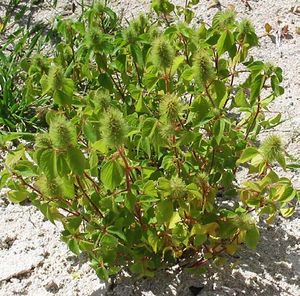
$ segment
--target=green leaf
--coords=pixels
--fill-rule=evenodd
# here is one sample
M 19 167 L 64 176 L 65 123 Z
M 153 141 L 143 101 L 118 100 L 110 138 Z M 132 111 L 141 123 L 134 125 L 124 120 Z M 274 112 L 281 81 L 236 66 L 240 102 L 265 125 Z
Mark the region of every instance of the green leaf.
M 172 65 L 170 75 L 173 76 L 176 72 L 180 65 L 184 62 L 185 58 L 184 56 L 179 56 L 175 57 L 175 58 Z
M 227 30 L 223 32 L 222 33 L 218 40 L 216 47 L 219 55 L 222 55 L 225 51 L 229 51 L 234 43 L 234 37 L 232 33 L 229 31 Z
M 82 240 L 79 241 L 79 246 L 82 251 L 91 252 L 93 251 L 94 247 L 94 243 L 88 241 Z
M 97 268 L 96 271 L 97 276 L 101 279 L 105 281 L 108 281 L 109 277 L 109 275 L 107 269 L 104 267 L 99 267 L 101 268 Z
M 285 155 L 283 153 L 279 153 L 276 158 L 277 161 L 282 168 L 286 171 L 286 164 Z
M 10 151 L 5 160 L 5 164 L 9 167 L 11 168 L 15 164 L 24 156 L 25 151 L 24 146 L 13 151 Z
M 69 149 L 67 153 L 68 165 L 69 163 L 70 168 L 74 174 L 79 175 L 83 175 L 83 173 L 86 167 L 87 162 L 82 152 L 78 148 L 74 147 L 74 148 Z
M 122 166 L 120 165 L 118 161 L 114 160 L 108 160 L 103 166 L 101 170 L 101 180 L 106 188 L 110 190 L 113 190 L 120 185 L 123 179 L 124 175 L 124 170 Z
M 107 232 L 109 233 L 117 236 L 121 239 L 125 241 L 127 241 L 127 240 L 123 232 L 115 226 L 110 226 L 107 228 Z
M 18 191 L 12 190 L 14 191 L 9 191 L 8 193 L 8 197 L 10 201 L 14 203 L 18 203 L 22 202 L 28 198 L 29 196 L 29 192 L 25 191 L 27 190 Z
M 135 108 L 136 112 L 141 113 L 149 113 L 149 110 L 148 110 L 147 106 L 144 101 L 144 98 L 145 97 L 141 96 L 135 106 Z
M 207 235 L 203 234 L 196 234 L 194 240 L 195 246 L 202 246 L 202 245 L 207 239 Z
M 262 88 L 264 84 L 264 79 L 265 79 L 263 75 L 259 75 L 255 78 L 254 82 L 251 83 L 250 92 L 250 98 L 251 102 L 254 102 L 256 98 L 258 98 L 262 89 Z
M 73 233 L 78 229 L 82 222 L 82 217 L 69 217 L 67 218 L 68 222 L 67 220 L 66 228 L 72 233 Z
M 155 232 L 150 230 L 148 231 L 147 232 L 147 239 L 149 244 L 152 248 L 155 254 L 156 253 L 157 253 L 158 248 L 159 238 Z
M 55 90 L 53 94 L 53 96 L 54 102 L 60 105 L 71 105 L 72 103 L 72 97 L 68 94 L 60 90 Z
M 95 142 L 92 145 L 92 149 L 96 150 L 94 151 L 98 151 L 102 154 L 106 154 L 108 152 L 108 148 L 104 140 L 99 140 Z
M 83 126 L 83 131 L 86 138 L 92 143 L 96 142 L 97 140 L 97 134 L 96 129 L 90 122 L 86 122 Z
M 77 255 L 81 254 L 80 253 L 79 245 L 78 244 L 77 240 L 73 239 L 70 239 L 68 242 L 68 246 L 71 251 Z
M 45 174 L 50 179 L 55 177 L 56 175 L 57 177 L 57 164 L 56 155 L 55 151 L 51 149 L 47 149 L 42 151 L 41 152 L 37 158 L 39 167 Z
M 214 128 L 213 128 L 215 139 L 218 145 L 220 145 L 220 143 L 222 139 L 224 134 L 225 126 L 226 125 L 224 120 L 221 119 L 219 120 L 214 124 Z
M 144 194 L 152 197 L 157 197 L 158 195 L 157 190 L 155 184 L 156 183 L 152 180 L 149 180 L 144 186 Z
M 240 157 L 237 161 L 238 164 L 247 162 L 248 161 L 252 159 L 253 159 L 253 157 L 257 156 L 259 153 L 257 149 L 253 147 L 249 147 L 245 149 Z
M 175 228 L 175 227 L 177 224 L 178 223 L 181 221 L 181 218 L 178 212 L 173 212 L 172 216 L 169 222 L 168 228 L 171 229 Z
M 172 201 L 168 200 L 162 200 L 164 201 L 159 202 L 157 206 L 156 213 L 157 222 L 161 225 L 161 224 L 168 223 L 170 222 L 173 215 L 173 206 Z
M 197 123 L 202 121 L 207 118 L 211 107 L 207 100 L 206 99 L 202 97 L 198 97 L 192 102 L 191 109 L 192 112 L 195 113 Z
M 250 107 L 250 105 L 247 101 L 246 96 L 244 92 L 244 89 L 242 88 L 240 88 L 237 92 L 234 98 L 234 102 L 237 107 Z
M 227 89 L 224 83 L 224 82 L 217 80 L 215 81 L 214 82 L 214 89 L 216 94 L 217 100 L 217 106 L 219 106 L 219 108 L 222 108 L 224 105 L 226 101 L 228 96 Z
M 281 215 L 285 218 L 287 218 L 293 215 L 295 211 L 295 207 L 292 207 L 288 208 L 284 208 L 280 209 L 280 211 Z
M 259 237 L 260 237 L 258 227 L 257 229 L 256 225 L 254 225 L 248 230 L 247 231 L 245 237 L 245 242 L 248 247 L 252 249 L 256 249 L 257 243 L 258 245 Z
M 153 90 L 153 89 L 156 85 L 159 79 L 156 75 L 150 73 L 145 75 L 144 74 L 143 83 L 149 92 Z

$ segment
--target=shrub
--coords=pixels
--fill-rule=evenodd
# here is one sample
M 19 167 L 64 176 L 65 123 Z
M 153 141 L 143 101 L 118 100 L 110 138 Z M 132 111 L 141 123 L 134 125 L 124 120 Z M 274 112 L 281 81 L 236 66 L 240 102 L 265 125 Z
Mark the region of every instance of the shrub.
M 194 19 L 191 7 L 199 1 L 189 1 L 187 7 L 176 7 L 165 0 L 152 2 L 158 18 L 143 15 L 133 20 L 124 29 L 115 13 L 105 5 L 97 4 L 87 11 L 79 21 L 59 20 L 57 26 L 59 40 L 53 56 L 43 58 L 44 67 L 35 67 L 34 77 L 40 77 L 33 86 L 36 93 L 53 99 L 57 105 L 45 116 L 50 129 L 37 134 L 34 147 L 26 147 L 21 144 L 7 155 L 1 182 L 10 188 L 9 197 L 14 203 L 29 199 L 51 222 L 60 221 L 64 227 L 62 238 L 74 253 L 86 252 L 99 277 L 106 279 L 124 268 L 141 277 L 154 275 L 156 270 L 177 264 L 198 272 L 211 263 L 220 265 L 237 252 L 239 245 L 244 243 L 254 249 L 259 241 L 259 229 L 251 211 L 271 223 L 278 213 L 286 217 L 293 213 L 300 195 L 287 178 L 279 176 L 275 169 L 278 164 L 284 170 L 289 168 L 281 139 L 275 135 L 269 136 L 261 145 L 256 141 L 259 131 L 274 127 L 280 123 L 280 114 L 268 119 L 264 112 L 272 101 L 283 92 L 281 69 L 248 56 L 249 51 L 259 42 L 250 21 L 236 22 L 233 10 L 216 13 L 211 27 L 202 23 L 198 26 L 192 24 Z M 240 186 L 235 174 L 242 168 L 248 171 L 247 180 Z

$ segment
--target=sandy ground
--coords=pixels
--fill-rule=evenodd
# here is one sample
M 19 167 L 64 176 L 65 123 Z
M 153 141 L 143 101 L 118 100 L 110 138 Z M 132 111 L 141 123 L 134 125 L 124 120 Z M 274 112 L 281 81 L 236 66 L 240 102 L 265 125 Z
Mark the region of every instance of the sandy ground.
M 191 292 L 190 287 L 204 287 L 198 295 L 262 295 L 268 296 L 283 295 L 300 295 L 300 216 L 299 212 L 288 220 L 278 219 L 272 226 L 262 228 L 261 241 L 256 251 L 244 250 L 239 253 L 239 265 L 233 270 L 227 269 L 213 270 L 205 276 L 195 276 L 185 273 L 161 273 L 155 278 L 134 283 L 130 278 L 119 278 L 113 291 L 107 291 L 107 286 L 99 280 L 84 257 L 75 257 L 59 239 L 60 228 L 43 219 L 42 215 L 29 204 L 22 206 L 10 204 L 5 199 L 0 199 L 0 296 L 28 295 L 33 296 L 55 295 L 60 296 L 141 295 L 197 295 Z M 291 39 L 283 39 L 279 48 L 270 37 L 260 37 L 260 47 L 252 52 L 254 56 L 278 65 L 283 68 L 285 94 L 274 102 L 270 111 L 281 111 L 286 121 L 275 130 L 283 136 L 288 151 L 299 158 L 300 152 L 300 35 L 296 35 L 296 28 L 300 26 L 300 13 L 292 12 L 299 2 L 291 0 L 263 0 L 249 1 L 252 11 L 240 0 L 220 0 L 223 9 L 230 4 L 234 4 L 239 18 L 246 17 L 252 20 L 259 36 L 264 36 L 264 23 L 269 23 L 274 27 L 288 25 Z M 32 13 L 32 22 L 42 21 L 51 22 L 56 14 L 63 13 L 71 16 L 71 1 L 60 0 L 56 9 L 51 8 L 46 2 Z M 137 1 L 123 0 L 121 1 L 112 1 L 112 5 L 119 11 L 123 10 L 125 16 L 129 18 L 141 11 L 146 11 L 150 1 Z M 208 9 L 213 1 L 202 0 L 196 8 L 197 16 L 209 21 L 218 9 L 217 7 Z M 300 189 L 300 174 L 295 171 L 289 174 L 296 186 Z M 0 0 L 0 16 L 3 11 L 6 0 Z

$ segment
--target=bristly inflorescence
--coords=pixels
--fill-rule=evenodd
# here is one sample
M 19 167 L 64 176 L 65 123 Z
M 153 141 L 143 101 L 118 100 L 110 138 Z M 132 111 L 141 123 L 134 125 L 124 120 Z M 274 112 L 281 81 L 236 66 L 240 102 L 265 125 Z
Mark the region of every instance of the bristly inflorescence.
M 152 49 L 152 56 L 154 65 L 155 65 L 160 69 L 164 69 L 164 70 L 168 68 L 172 65 L 175 55 L 175 53 L 169 41 L 162 37 L 160 37 L 155 40 L 154 41 Z
M 183 198 L 187 191 L 186 186 L 186 185 L 182 179 L 181 177 L 175 176 L 170 181 L 170 188 L 171 192 L 170 192 L 172 197 L 176 199 L 178 199 Z
M 109 147 L 117 148 L 124 144 L 126 138 L 127 132 L 127 124 L 122 113 L 119 110 L 111 108 L 104 114 L 102 121 L 101 119 L 101 130 L 103 138 L 106 143 Z
M 161 117 L 165 119 L 169 122 L 174 122 L 178 120 L 183 109 L 183 104 L 179 97 L 173 94 L 168 94 L 164 96 L 163 97 L 159 105 L 159 109 Z
M 97 108 L 102 112 L 108 110 L 111 104 L 111 100 L 109 92 L 107 90 L 99 89 L 98 90 L 92 91 L 89 93 L 88 97 L 93 106 Z
M 223 31 L 229 29 L 233 26 L 235 22 L 235 18 L 236 14 L 235 11 L 228 9 L 227 10 L 221 11 L 216 14 L 213 19 L 213 23 L 212 24 L 213 28 Z
M 43 148 L 41 149 L 47 148 L 45 149 L 50 148 L 52 147 L 52 144 L 51 139 L 50 139 L 48 134 L 37 134 L 36 138 L 35 139 L 35 146 L 38 148 Z
M 194 58 L 193 66 L 195 79 L 196 81 L 202 83 L 200 84 L 205 84 L 210 81 L 213 80 L 215 75 L 213 65 L 210 57 L 207 52 L 203 49 L 201 49 L 201 50 L 197 52 Z
M 50 68 L 50 69 L 48 77 L 49 77 L 49 86 L 54 90 L 60 90 L 63 88 L 64 74 L 62 68 L 59 66 L 55 65 Z
M 45 176 L 43 176 L 38 180 L 37 184 L 42 194 L 47 197 L 60 197 L 63 195 L 63 191 L 62 186 L 59 181 L 59 180 L 55 178 L 50 179 Z
M 49 132 L 50 139 L 53 144 L 54 148 L 60 149 L 61 150 L 65 150 L 69 148 L 75 147 L 77 144 L 77 135 L 75 126 L 63 116 L 58 116 L 52 120 L 50 125 Z
M 275 161 L 278 161 L 279 158 L 281 158 L 284 151 L 284 148 L 283 143 L 281 139 L 278 135 L 270 135 L 264 140 L 260 148 L 263 155 L 266 160 L 271 163 Z

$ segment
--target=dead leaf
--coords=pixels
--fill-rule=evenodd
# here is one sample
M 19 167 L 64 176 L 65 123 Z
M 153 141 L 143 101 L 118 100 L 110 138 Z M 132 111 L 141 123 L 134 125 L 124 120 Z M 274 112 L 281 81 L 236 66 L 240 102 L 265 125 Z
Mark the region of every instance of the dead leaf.
M 300 34 L 300 27 L 297 27 L 296 30 L 296 32 L 299 36 Z
M 235 11 L 235 5 L 231 4 L 230 4 L 227 6 L 228 10 Z
M 282 34 L 285 35 L 289 33 L 288 25 L 285 25 L 282 29 Z
M 286 25 L 282 27 L 281 30 L 281 36 L 286 39 L 292 39 L 293 37 L 290 32 L 288 26 L 289 25 Z
M 210 2 L 208 8 L 208 9 L 215 8 L 221 8 L 221 2 L 220 4 L 219 0 L 213 0 L 211 1 Z
M 271 25 L 268 23 L 266 23 L 265 26 L 265 30 L 268 35 L 272 30 L 273 29 Z

